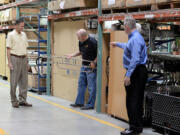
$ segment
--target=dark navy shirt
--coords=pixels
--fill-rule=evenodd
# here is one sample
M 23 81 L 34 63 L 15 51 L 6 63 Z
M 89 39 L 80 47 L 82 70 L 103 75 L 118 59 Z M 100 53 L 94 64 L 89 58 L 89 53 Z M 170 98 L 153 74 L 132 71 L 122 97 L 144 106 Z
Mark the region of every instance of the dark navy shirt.
M 147 49 L 144 39 L 141 35 L 137 30 L 133 31 L 128 37 L 129 38 L 128 43 L 117 43 L 116 45 L 121 48 L 124 49 L 123 61 L 124 67 L 124 68 L 128 69 L 127 70 L 126 76 L 128 77 L 132 77 L 131 76 L 135 69 L 137 65 L 145 65 L 147 61 Z
M 90 62 L 87 61 L 94 61 L 96 59 L 97 55 L 97 40 L 94 38 L 89 36 L 87 40 L 83 42 L 79 42 L 79 50 L 81 53 L 83 61 L 82 64 L 86 66 L 89 66 Z

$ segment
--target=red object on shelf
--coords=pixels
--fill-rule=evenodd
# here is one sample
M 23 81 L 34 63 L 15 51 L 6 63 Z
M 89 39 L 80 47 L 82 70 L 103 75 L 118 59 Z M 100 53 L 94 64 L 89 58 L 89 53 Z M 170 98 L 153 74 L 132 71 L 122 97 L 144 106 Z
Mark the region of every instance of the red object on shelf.
M 22 1 L 10 3 L 2 6 L 0 6 L 0 10 L 6 9 L 9 8 L 18 6 L 26 4 L 30 4 L 30 3 L 38 1 L 39 0 L 24 0 Z
M 98 15 L 98 9 L 91 9 L 87 10 L 75 11 L 74 12 L 59 14 L 49 15 L 48 18 L 49 20 L 58 19 L 72 17 L 85 16 Z
M 136 13 L 138 12 L 134 13 L 121 13 L 117 14 L 103 15 L 100 17 L 99 18 L 99 22 L 108 21 L 118 20 L 122 20 L 124 19 L 126 15 L 132 15 L 135 19 L 142 20 L 152 20 L 156 19 L 161 20 L 169 18 L 173 18 L 176 19 L 180 18 L 180 10 L 179 8 L 177 9 L 170 9 L 166 10 L 150 11 L 140 12 Z

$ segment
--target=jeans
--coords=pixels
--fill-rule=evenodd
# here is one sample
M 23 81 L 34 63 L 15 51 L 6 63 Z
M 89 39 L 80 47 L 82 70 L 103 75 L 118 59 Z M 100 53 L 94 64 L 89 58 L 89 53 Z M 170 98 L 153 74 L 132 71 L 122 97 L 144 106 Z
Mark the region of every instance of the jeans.
M 96 98 L 96 75 L 97 71 L 96 69 L 92 70 L 91 68 L 82 67 L 81 70 L 78 83 L 78 93 L 75 103 L 76 104 L 84 105 L 84 103 L 86 88 L 88 87 L 89 96 L 88 103 L 87 102 L 86 107 L 94 107 Z

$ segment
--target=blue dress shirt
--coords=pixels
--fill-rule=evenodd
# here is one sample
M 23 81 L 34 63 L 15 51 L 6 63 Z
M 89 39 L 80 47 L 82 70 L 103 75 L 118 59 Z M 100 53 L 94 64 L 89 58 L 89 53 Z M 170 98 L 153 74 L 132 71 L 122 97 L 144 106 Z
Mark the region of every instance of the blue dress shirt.
M 127 70 L 126 75 L 127 77 L 131 77 L 131 76 L 134 71 L 136 67 L 136 66 L 141 65 L 145 65 L 147 61 L 147 49 L 144 39 L 141 35 L 137 30 L 133 31 L 128 37 L 129 38 L 128 43 L 118 43 L 115 45 L 123 49 L 124 49 L 123 61 L 124 67 Z

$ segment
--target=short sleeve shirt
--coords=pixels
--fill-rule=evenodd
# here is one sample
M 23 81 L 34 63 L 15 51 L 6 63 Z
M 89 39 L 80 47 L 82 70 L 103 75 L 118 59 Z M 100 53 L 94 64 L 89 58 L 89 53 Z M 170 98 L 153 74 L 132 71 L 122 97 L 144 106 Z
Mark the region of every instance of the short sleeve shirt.
M 23 32 L 20 33 L 22 34 L 17 33 L 16 30 L 11 31 L 13 32 L 8 33 L 6 44 L 7 44 L 6 46 L 11 49 L 11 54 L 17 55 L 20 56 L 27 55 L 27 52 L 28 42 L 26 34 Z
M 89 36 L 87 40 L 83 42 L 79 42 L 79 51 L 81 52 L 83 61 L 82 64 L 86 66 L 89 66 L 90 62 L 90 61 L 94 61 L 96 59 L 97 55 L 97 40 L 94 38 Z

